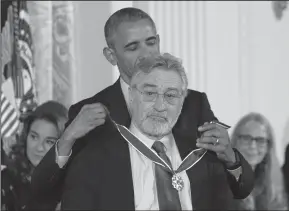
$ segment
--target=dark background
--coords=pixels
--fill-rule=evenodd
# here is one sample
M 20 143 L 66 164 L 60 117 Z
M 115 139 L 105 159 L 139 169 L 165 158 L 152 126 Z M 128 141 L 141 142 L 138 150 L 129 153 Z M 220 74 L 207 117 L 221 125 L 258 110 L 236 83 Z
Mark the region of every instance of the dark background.
M 5 23 L 7 20 L 7 14 L 8 8 L 11 4 L 12 6 L 12 1 L 10 0 L 2 0 L 1 3 L 1 33 L 2 31 L 3 26 L 4 28 Z

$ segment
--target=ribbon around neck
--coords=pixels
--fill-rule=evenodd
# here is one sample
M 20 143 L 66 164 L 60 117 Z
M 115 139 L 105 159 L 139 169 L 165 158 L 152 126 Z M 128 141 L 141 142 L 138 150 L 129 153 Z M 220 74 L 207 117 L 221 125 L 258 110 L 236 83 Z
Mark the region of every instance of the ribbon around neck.
M 191 151 L 181 163 L 177 170 L 173 170 L 168 163 L 163 160 L 157 153 L 146 145 L 128 130 L 125 126 L 118 124 L 110 118 L 124 139 L 131 145 L 139 152 L 147 158 L 151 160 L 153 162 L 158 165 L 160 165 L 174 174 L 181 173 L 179 172 L 185 171 L 191 168 L 202 159 L 205 154 L 206 154 L 207 150 L 201 148 Z

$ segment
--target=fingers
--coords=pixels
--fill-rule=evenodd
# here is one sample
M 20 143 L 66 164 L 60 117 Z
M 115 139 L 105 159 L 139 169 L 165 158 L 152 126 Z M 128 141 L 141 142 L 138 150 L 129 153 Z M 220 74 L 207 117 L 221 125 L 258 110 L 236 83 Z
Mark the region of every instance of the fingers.
M 223 137 L 223 131 L 218 130 L 220 129 L 214 128 L 213 129 L 205 131 L 206 132 L 203 132 L 201 137 Z
M 217 140 L 217 138 L 215 137 L 211 137 L 205 136 L 207 137 L 202 137 L 197 139 L 197 143 L 208 144 L 216 144 Z M 221 142 L 220 138 L 219 140 L 219 143 L 218 144 L 222 143 Z
M 203 125 L 198 127 L 198 131 L 201 132 L 202 132 L 210 130 L 217 129 L 226 130 L 226 129 L 219 125 L 212 123 L 205 122 Z
M 227 138 L 228 136 L 228 131 L 224 128 L 221 126 L 217 125 L 213 123 L 207 123 L 206 121 L 206 123 L 198 128 L 199 132 L 202 134 L 201 137 L 210 137 Z
M 104 124 L 105 123 L 105 119 L 98 119 L 90 123 L 91 130 L 92 129 L 96 127 Z
M 94 103 L 92 104 L 88 104 L 84 105 L 81 109 L 81 112 L 79 113 L 90 111 L 94 111 L 96 113 L 106 112 L 108 111 L 104 105 L 100 103 Z
M 221 152 L 225 150 L 229 142 L 228 141 L 228 133 L 226 129 L 218 125 L 211 123 L 206 123 L 208 122 L 205 123 L 197 129 L 201 132 L 202 132 L 202 136 L 201 137 L 197 139 L 197 147 L 206 148 L 204 149 L 211 150 L 217 152 Z M 218 138 L 218 142 L 217 144 L 217 140 Z
M 77 116 L 79 118 L 83 118 L 87 120 L 88 121 L 93 121 L 97 119 L 101 119 L 105 118 L 107 113 L 108 113 L 107 110 L 102 104 L 98 103 L 93 103 L 95 104 L 88 104 L 83 106 L 81 110 Z
M 195 145 L 198 147 L 202 148 L 216 152 L 222 152 L 226 149 L 224 145 L 219 144 L 215 145 L 205 143 L 201 143 L 199 142 Z
M 94 112 L 90 115 L 93 115 L 90 117 L 94 120 L 101 119 L 105 119 L 106 115 L 106 113 L 104 112 L 98 113 L 94 113 Z
M 84 109 L 91 109 L 98 108 L 102 108 L 105 106 L 103 104 L 99 103 L 94 103 L 90 104 L 86 104 L 81 108 Z

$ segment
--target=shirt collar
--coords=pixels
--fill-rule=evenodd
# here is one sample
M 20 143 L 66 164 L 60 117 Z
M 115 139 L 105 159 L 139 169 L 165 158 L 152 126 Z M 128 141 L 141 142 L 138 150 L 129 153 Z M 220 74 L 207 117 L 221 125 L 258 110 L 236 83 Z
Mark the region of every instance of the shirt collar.
M 122 92 L 124 96 L 127 107 L 128 107 L 129 103 L 129 86 L 120 76 L 120 84 Z

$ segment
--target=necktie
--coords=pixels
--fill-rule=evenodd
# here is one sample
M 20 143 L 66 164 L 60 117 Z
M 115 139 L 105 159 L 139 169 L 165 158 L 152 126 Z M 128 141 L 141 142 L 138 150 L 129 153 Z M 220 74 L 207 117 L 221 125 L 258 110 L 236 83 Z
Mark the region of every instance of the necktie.
M 156 183 L 158 199 L 159 207 L 160 210 L 181 210 L 181 205 L 179 197 L 178 192 L 172 185 L 172 173 L 165 168 L 159 165 L 155 165 L 155 171 Z M 165 147 L 163 143 L 159 141 L 155 141 L 152 147 L 162 159 L 163 159 L 172 167 L 171 163 L 165 152 Z

